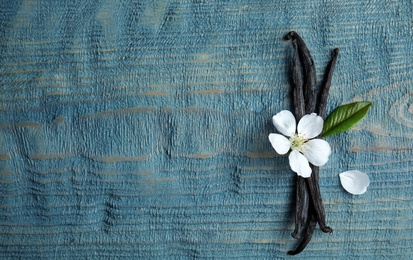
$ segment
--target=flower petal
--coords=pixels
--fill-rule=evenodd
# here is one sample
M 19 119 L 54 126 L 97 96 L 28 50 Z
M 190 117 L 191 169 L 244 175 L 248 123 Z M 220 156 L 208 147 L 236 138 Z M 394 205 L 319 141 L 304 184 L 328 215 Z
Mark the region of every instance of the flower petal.
M 301 119 L 298 124 L 297 129 L 298 134 L 302 135 L 306 139 L 310 139 L 315 137 L 319 135 L 322 131 L 324 122 L 322 118 L 314 113 L 313 113 L 309 115 L 304 115 Z
M 283 135 L 271 133 L 268 137 L 270 142 L 271 142 L 272 147 L 274 148 L 277 153 L 282 155 L 287 153 L 289 151 L 290 147 L 290 141 L 285 137 Z
M 346 191 L 350 193 L 355 195 L 359 195 L 365 193 L 370 183 L 369 176 L 365 173 L 357 170 L 353 170 L 351 171 L 347 171 L 339 174 L 341 184 Z
M 329 144 L 324 140 L 320 139 L 312 139 L 314 140 L 310 140 L 303 144 L 302 149 L 301 151 L 310 163 L 316 166 L 322 166 L 327 162 L 329 157 L 331 153 L 331 148 Z
M 291 112 L 287 110 L 283 110 L 278 113 L 272 117 L 272 120 L 274 125 L 279 132 L 286 136 L 291 136 L 295 134 L 296 130 L 296 122 L 295 118 Z
M 307 178 L 311 176 L 312 171 L 309 165 L 308 161 L 302 154 L 295 150 L 294 150 L 290 153 L 289 158 L 289 162 L 291 169 L 295 172 L 300 176 Z

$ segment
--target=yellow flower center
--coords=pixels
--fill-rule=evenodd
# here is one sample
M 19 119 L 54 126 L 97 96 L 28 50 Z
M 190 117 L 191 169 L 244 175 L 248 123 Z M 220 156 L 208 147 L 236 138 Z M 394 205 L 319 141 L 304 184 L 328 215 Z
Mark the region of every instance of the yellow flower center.
M 295 134 L 289 138 L 291 149 L 294 150 L 301 151 L 302 146 L 305 141 L 304 137 L 300 135 L 296 134 Z

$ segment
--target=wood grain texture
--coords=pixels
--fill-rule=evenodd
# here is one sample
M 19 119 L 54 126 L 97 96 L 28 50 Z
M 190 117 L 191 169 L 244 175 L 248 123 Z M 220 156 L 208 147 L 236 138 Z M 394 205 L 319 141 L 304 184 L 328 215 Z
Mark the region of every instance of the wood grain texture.
M 332 84 L 327 114 L 339 104 L 368 99 L 374 103 L 367 118 L 353 130 L 327 139 L 333 150 L 330 160 L 320 171 L 320 186 L 325 206 L 327 222 L 335 231 L 329 236 L 316 229 L 310 246 L 295 259 L 407 259 L 411 257 L 413 234 L 413 140 L 413 54 L 412 5 L 411 1 L 209 1 L 108 1 L 2 1 L 0 11 L 0 259 L 81 259 L 130 258 L 153 259 L 287 259 L 286 251 L 294 248 L 296 242 L 290 235 L 294 225 L 294 175 L 289 168 L 287 157 L 277 155 L 266 138 L 273 131 L 271 116 L 283 109 L 290 109 L 290 71 L 292 47 L 281 38 L 292 29 L 302 35 L 312 53 L 320 82 L 333 48 L 341 48 Z M 372 182 L 366 194 L 359 196 L 348 195 L 340 186 L 338 172 L 357 169 L 368 173 Z

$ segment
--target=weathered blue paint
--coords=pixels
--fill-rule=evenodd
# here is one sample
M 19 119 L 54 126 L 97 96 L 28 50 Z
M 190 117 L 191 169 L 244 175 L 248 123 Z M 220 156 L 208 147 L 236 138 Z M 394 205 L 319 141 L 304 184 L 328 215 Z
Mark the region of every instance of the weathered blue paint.
M 294 176 L 289 169 L 286 157 L 276 156 L 266 137 L 275 130 L 271 123 L 271 116 L 281 110 L 290 108 L 289 66 L 291 62 L 292 46 L 281 38 L 290 30 L 297 30 L 306 41 L 313 55 L 320 81 L 333 48 L 341 48 L 327 112 L 340 104 L 358 100 L 371 100 L 374 104 L 368 116 L 356 129 L 328 139 L 333 149 L 331 159 L 321 170 L 320 182 L 328 223 L 335 231 L 330 236 L 316 231 L 312 242 L 298 258 L 348 259 L 411 258 L 413 234 L 413 199 L 412 164 L 413 114 L 412 110 L 413 54 L 412 1 L 188 1 L 102 1 L 1 1 L 0 22 L 0 259 L 91 258 L 194 259 L 274 259 L 287 257 L 286 252 L 294 247 L 296 242 L 292 237 Z M 372 182 L 367 193 L 361 196 L 350 196 L 339 185 L 338 172 L 357 169 L 368 173 Z

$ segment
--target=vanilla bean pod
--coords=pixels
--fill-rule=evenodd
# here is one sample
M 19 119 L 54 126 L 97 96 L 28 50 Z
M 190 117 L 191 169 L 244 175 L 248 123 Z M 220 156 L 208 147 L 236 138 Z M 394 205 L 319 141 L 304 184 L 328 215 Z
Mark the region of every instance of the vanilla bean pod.
M 293 68 L 292 75 L 292 79 L 294 87 L 293 91 L 294 103 L 295 112 L 296 120 L 299 121 L 305 114 L 305 102 L 303 90 L 303 69 L 301 65 L 300 59 L 298 51 L 297 40 L 293 38 L 292 43 L 294 49 Z
M 314 232 L 315 228 L 317 222 L 314 215 L 310 214 L 310 216 L 307 221 L 306 225 L 306 229 L 304 233 L 303 237 L 296 249 L 291 251 L 288 251 L 288 254 L 293 255 L 295 255 L 301 253 L 305 248 L 311 240 L 313 232 Z M 311 206 L 310 211 L 310 212 L 314 210 L 313 209 Z
M 325 233 L 330 233 L 334 231 L 329 227 L 326 224 L 324 206 L 323 204 L 319 186 L 318 179 L 319 171 L 319 167 L 310 164 L 312 171 L 312 173 L 310 177 L 306 179 L 306 180 L 310 194 L 312 204 L 314 207 L 314 213 L 316 217 L 317 222 L 318 222 L 321 230 Z
M 293 46 L 295 45 L 301 61 L 304 66 L 305 83 L 303 89 L 304 99 L 306 104 L 305 113 L 309 114 L 314 112 L 316 103 L 315 86 L 316 82 L 315 67 L 312 57 L 305 43 L 299 35 L 295 32 L 290 32 L 289 34 L 293 42 Z M 325 211 L 322 202 L 321 195 L 318 183 L 318 168 L 310 164 L 312 171 L 312 175 L 308 178 L 304 178 L 307 185 L 306 191 L 303 187 L 299 187 L 303 189 L 296 194 L 299 195 L 306 194 L 306 192 L 309 192 L 310 197 L 314 210 L 313 212 L 319 224 L 320 228 L 323 232 L 332 232 L 331 228 L 327 227 L 325 223 Z M 300 217 L 306 212 L 301 212 L 298 217 L 304 220 Z M 317 173 L 314 175 L 314 168 L 317 168 Z M 302 210 L 305 208 L 300 208 L 296 206 L 297 210 Z M 296 224 L 296 228 L 301 226 Z M 298 197 L 296 200 L 301 201 Z M 307 219 L 311 219 L 308 216 Z M 294 232 L 293 235 L 297 235 Z
M 302 233 L 307 226 L 307 221 L 309 216 L 310 196 L 306 182 L 304 177 L 297 176 L 296 185 L 296 203 L 295 208 L 296 206 L 295 217 L 295 231 L 291 234 L 294 238 L 298 239 L 302 237 Z
M 297 176 L 296 185 L 296 200 L 295 223 L 295 230 L 291 235 L 296 239 L 300 238 L 303 231 L 306 227 L 308 216 L 308 211 L 310 202 L 309 193 L 304 177 Z M 293 66 L 292 75 L 292 79 L 294 87 L 293 92 L 293 96 L 296 119 L 298 121 L 304 116 L 305 112 L 305 103 L 303 89 L 303 69 L 300 60 L 298 51 L 297 40 L 293 38 L 292 43 L 294 50 Z
M 318 109 L 318 115 L 323 118 L 324 118 L 325 114 L 329 91 L 331 86 L 331 82 L 332 78 L 339 52 L 339 48 L 337 48 L 333 50 L 333 56 L 331 60 L 327 69 L 326 78 L 323 85 L 324 85 L 322 90 L 321 91 L 321 92 Z
M 302 252 L 310 241 L 318 221 L 320 228 L 323 232 L 332 232 L 332 229 L 326 225 L 324 207 L 322 201 L 318 180 L 319 176 L 319 167 L 310 164 L 312 171 L 310 178 L 303 178 L 297 175 L 296 209 L 295 229 L 291 236 L 302 239 L 296 249 L 287 253 L 294 255 Z M 293 71 L 293 80 L 294 90 L 293 92 L 295 112 L 298 122 L 305 113 L 309 114 L 315 112 L 317 100 L 315 91 L 316 77 L 315 64 L 307 47 L 302 39 L 296 32 L 292 31 L 286 35 L 285 40 L 292 40 L 292 44 L 294 48 Z M 319 116 L 324 117 L 328 95 L 331 84 L 331 80 L 338 54 L 338 49 L 335 49 L 332 59 L 327 70 L 327 76 L 320 96 L 318 110 Z M 302 79 L 305 78 L 305 83 Z
M 308 180 L 307 179 L 307 184 L 312 186 L 312 188 L 309 188 L 311 194 L 312 202 L 313 206 L 319 208 L 314 211 L 321 230 L 326 233 L 331 233 L 333 230 L 325 224 L 325 216 L 324 205 L 323 205 L 319 186 L 318 182 L 319 174 L 319 167 L 311 165 L 312 170 L 312 174 Z M 327 69 L 327 75 L 322 88 L 319 102 L 318 107 L 318 115 L 324 119 L 328 97 L 328 96 L 331 85 L 332 76 L 334 71 L 339 51 L 339 49 L 337 48 L 333 50 L 333 56 L 331 60 Z M 318 198 L 318 201 L 314 201 L 314 198 Z M 321 137 L 321 134 L 318 136 Z
M 297 41 L 298 51 L 302 62 L 304 66 L 304 70 L 305 74 L 304 73 L 305 80 L 304 87 L 305 109 L 305 113 L 309 114 L 315 111 L 316 103 L 315 89 L 316 85 L 316 74 L 315 65 L 309 50 L 303 40 L 295 31 L 291 31 L 286 37 L 286 39 L 292 39 Z
M 326 233 L 331 233 L 332 229 L 325 224 L 325 216 L 324 205 L 323 205 L 319 186 L 318 182 L 319 174 L 319 167 L 311 165 L 312 170 L 312 174 L 308 180 L 307 179 L 307 184 L 313 187 L 309 188 L 315 209 L 316 216 L 321 230 Z M 332 77 L 335 67 L 336 62 L 338 57 L 339 49 L 337 48 L 333 50 L 333 56 L 331 60 L 327 69 L 327 75 L 322 88 L 319 102 L 318 107 L 318 115 L 323 118 L 325 114 L 329 91 L 330 90 Z M 317 200 L 313 199 L 317 197 Z M 321 137 L 321 134 L 318 136 Z

